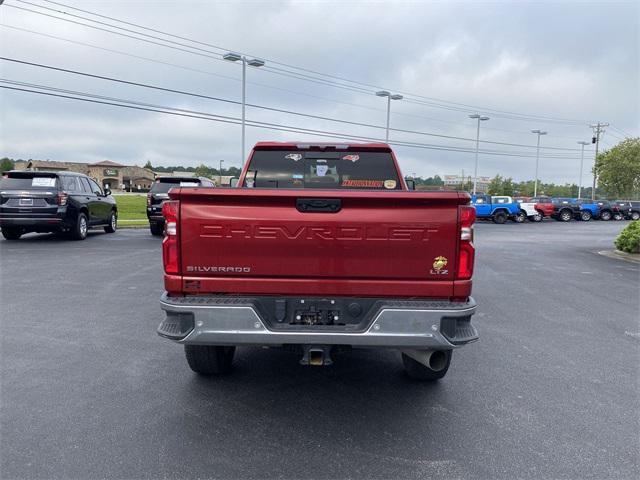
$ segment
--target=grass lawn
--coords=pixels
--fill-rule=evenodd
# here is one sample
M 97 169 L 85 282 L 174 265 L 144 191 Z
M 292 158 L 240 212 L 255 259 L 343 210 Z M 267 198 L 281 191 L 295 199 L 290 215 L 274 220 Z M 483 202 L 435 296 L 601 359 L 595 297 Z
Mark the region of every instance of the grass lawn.
M 136 226 L 148 226 L 148 221 L 146 215 L 146 195 L 113 195 L 113 196 L 117 203 L 118 211 L 118 221 L 119 227 Z

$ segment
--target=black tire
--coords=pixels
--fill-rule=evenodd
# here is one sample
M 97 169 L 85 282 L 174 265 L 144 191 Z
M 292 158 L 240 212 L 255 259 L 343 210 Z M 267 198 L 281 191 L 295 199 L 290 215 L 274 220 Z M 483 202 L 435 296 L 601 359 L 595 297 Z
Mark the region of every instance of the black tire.
M 606 210 L 600 213 L 600 220 L 604 221 L 608 221 L 611 220 L 612 216 L 611 212 L 607 210 Z
M 636 221 L 640 219 L 640 212 L 632 212 L 630 215 L 630 219 Z
M 506 213 L 501 211 L 494 214 L 492 219 L 494 223 L 499 224 L 503 224 L 507 221 L 507 217 L 508 218 Z
M 115 211 L 112 211 L 110 216 L 109 219 L 109 224 L 103 228 L 106 233 L 115 233 L 117 229 L 117 215 Z
M 543 214 L 539 211 L 537 211 L 536 214 L 530 217 L 529 217 L 532 222 L 541 222 L 543 219 Z
M 437 381 L 445 376 L 450 366 L 452 355 L 452 350 L 446 351 L 438 351 L 433 353 L 429 363 L 437 369 L 433 369 L 417 361 L 403 353 L 402 358 L 404 369 L 407 376 L 413 380 L 424 381 Z
M 569 222 L 573 217 L 573 214 L 571 210 L 566 209 L 559 212 L 557 219 L 559 221 L 565 222 Z
M 71 237 L 76 240 L 85 240 L 87 236 L 88 228 L 88 222 L 86 214 L 81 212 L 78 215 L 76 223 L 71 232 Z
M 157 223 L 150 223 L 150 231 L 153 236 L 159 236 L 163 235 L 163 230 L 164 230 L 162 225 Z
M 580 212 L 580 220 L 583 221 L 590 221 L 592 217 L 592 215 L 590 211 L 585 210 Z
M 527 218 L 526 212 L 524 210 L 520 210 L 513 218 L 513 221 L 516 223 L 523 223 Z
M 3 237 L 7 240 L 19 240 L 22 234 L 22 230 L 20 228 L 12 227 L 2 227 L 2 233 Z
M 619 221 L 623 220 L 624 216 L 620 213 L 615 213 L 613 217 L 615 219 L 613 220 Z
M 236 346 L 214 346 L 192 345 L 185 345 L 185 353 L 188 364 L 192 371 L 202 375 L 218 375 L 227 373 L 231 371 Z

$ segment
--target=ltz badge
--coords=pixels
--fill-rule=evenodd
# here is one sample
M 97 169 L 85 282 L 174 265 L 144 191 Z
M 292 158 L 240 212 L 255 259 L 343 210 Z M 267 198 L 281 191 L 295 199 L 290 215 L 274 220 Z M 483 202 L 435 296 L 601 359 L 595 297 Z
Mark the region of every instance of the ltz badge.
M 447 266 L 448 262 L 447 258 L 443 256 L 439 256 L 434 259 L 432 266 L 433 267 L 430 271 L 430 274 L 435 275 L 446 275 L 450 272 L 445 267 Z

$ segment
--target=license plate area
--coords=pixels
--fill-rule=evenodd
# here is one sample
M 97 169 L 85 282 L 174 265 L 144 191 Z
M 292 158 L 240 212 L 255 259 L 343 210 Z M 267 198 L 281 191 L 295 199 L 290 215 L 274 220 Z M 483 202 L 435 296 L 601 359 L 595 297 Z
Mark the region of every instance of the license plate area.
M 301 300 L 297 305 L 289 322 L 290 325 L 305 325 L 309 326 L 320 325 L 345 325 L 339 306 L 329 300 L 317 300 L 311 301 L 305 300 Z
M 23 207 L 21 206 L 29 207 L 33 206 L 33 199 L 31 198 L 20 198 L 19 201 L 19 206 Z

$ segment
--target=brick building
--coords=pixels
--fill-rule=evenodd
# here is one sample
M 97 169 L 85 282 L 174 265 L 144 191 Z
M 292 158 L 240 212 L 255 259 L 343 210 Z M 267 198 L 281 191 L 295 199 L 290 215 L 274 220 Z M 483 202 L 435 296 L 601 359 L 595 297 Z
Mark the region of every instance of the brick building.
M 112 191 L 148 191 L 151 187 L 155 177 L 155 173 L 148 169 L 137 166 L 130 166 L 121 164 L 108 160 L 90 164 L 77 162 L 67 162 L 32 160 L 26 161 L 22 160 L 16 162 L 15 169 L 21 170 L 28 169 L 38 171 L 38 170 L 55 171 L 68 171 L 86 174 L 95 180 L 101 185 L 108 185 Z

